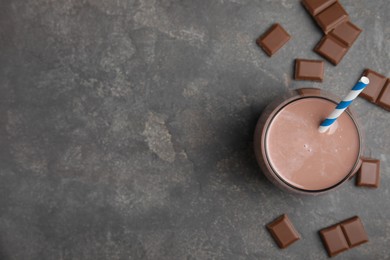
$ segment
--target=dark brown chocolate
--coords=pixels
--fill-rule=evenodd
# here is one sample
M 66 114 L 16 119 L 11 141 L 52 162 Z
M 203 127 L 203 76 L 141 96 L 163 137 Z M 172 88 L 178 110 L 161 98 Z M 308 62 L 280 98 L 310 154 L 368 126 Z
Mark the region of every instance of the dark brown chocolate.
M 379 97 L 376 102 L 376 104 L 385 109 L 389 111 L 390 111 L 390 79 L 388 79 L 384 87 L 383 88 L 381 93 Z
M 343 232 L 350 248 L 355 247 L 364 243 L 368 242 L 368 237 L 361 221 L 359 217 L 356 216 L 352 218 L 344 221 L 340 224 L 340 225 Z
M 321 12 L 331 5 L 337 1 L 338 0 L 302 0 L 302 4 L 312 16 L 314 16 Z
M 256 42 L 267 54 L 267 55 L 271 57 L 274 54 L 290 40 L 291 36 L 283 29 L 281 25 L 277 23 L 278 24 L 275 24 L 256 40 Z
M 332 257 L 340 253 L 349 249 L 348 243 L 344 235 L 340 225 L 336 225 L 320 230 L 320 234 L 323 242 L 327 251 L 329 256 Z
M 314 17 L 319 26 L 320 26 L 325 34 L 327 34 L 332 30 L 342 23 L 350 19 L 347 13 L 339 2 L 336 2 L 330 6 L 320 13 Z
M 387 79 L 382 75 L 376 72 L 369 69 L 366 69 L 363 73 L 363 75 L 369 78 L 370 82 L 368 86 L 361 92 L 359 96 L 366 99 L 367 100 L 374 103 L 376 102 L 385 84 Z
M 325 35 L 317 45 L 314 50 L 316 52 L 332 63 L 332 64 L 337 65 L 342 59 L 347 52 L 348 48 L 340 42 L 335 38 L 329 35 L 326 36 Z
M 368 237 L 366 233 L 362 223 L 359 217 L 356 216 L 349 219 L 343 221 L 339 223 L 326 228 L 319 231 L 321 237 L 324 245 L 330 257 L 334 256 L 353 247 L 357 246 L 364 243 L 368 241 Z
M 362 31 L 362 30 L 355 25 L 349 21 L 348 21 L 341 24 L 331 31 L 330 34 L 344 44 L 349 47 L 354 43 Z
M 356 184 L 357 186 L 361 186 L 377 188 L 379 186 L 380 176 L 380 161 L 375 159 L 367 158 L 361 158 L 362 162 L 361 168 L 358 172 Z
M 322 82 L 323 81 L 324 71 L 324 62 L 320 60 L 319 60 L 318 60 L 296 59 L 295 64 L 295 79 L 298 80 L 305 80 L 318 81 Z
M 286 214 L 283 214 L 283 215 L 279 217 L 272 222 L 267 225 L 267 228 L 270 233 L 280 248 L 285 248 L 287 247 L 296 241 L 300 239 L 300 236 L 294 227 Z

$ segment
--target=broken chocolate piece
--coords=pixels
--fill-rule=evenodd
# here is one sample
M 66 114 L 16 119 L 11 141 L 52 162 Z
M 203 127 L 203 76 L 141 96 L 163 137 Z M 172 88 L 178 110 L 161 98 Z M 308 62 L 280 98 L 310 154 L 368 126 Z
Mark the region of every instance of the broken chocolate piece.
M 362 30 L 355 25 L 349 21 L 348 21 L 341 24 L 329 33 L 336 38 L 341 42 L 347 46 L 350 47 L 355 41 L 358 37 L 362 31 Z
M 340 226 L 341 225 L 335 225 L 330 227 L 320 230 L 320 234 L 323 242 L 327 251 L 329 256 L 331 257 L 336 255 L 342 252 L 347 250 L 349 247 L 346 239 L 344 235 Z
M 369 69 L 366 69 L 363 73 L 363 75 L 369 78 L 370 82 L 368 86 L 361 92 L 359 96 L 366 99 L 367 100 L 374 103 L 376 102 L 387 79 L 382 75 L 376 72 Z
M 283 215 L 279 217 L 269 224 L 268 223 L 267 228 L 276 242 L 280 248 L 285 248 L 290 245 L 296 241 L 300 239 L 300 236 L 294 227 L 289 219 L 286 214 L 283 214 Z
M 379 97 L 376 102 L 376 104 L 385 109 L 389 111 L 390 111 L 390 79 L 388 79 L 387 82 L 383 88 L 381 93 Z
M 295 79 L 298 80 L 307 80 L 318 81 L 322 82 L 323 81 L 324 69 L 324 62 L 319 60 L 318 60 L 296 59 L 295 66 Z
M 338 0 L 303 0 L 302 3 L 302 4 L 308 11 L 312 16 L 314 16 L 316 15 L 337 1 Z
M 330 257 L 334 256 L 348 249 L 359 245 L 364 243 L 368 241 L 368 238 L 362 223 L 359 217 L 356 216 L 349 219 L 343 221 L 330 227 L 323 229 L 319 231 L 320 235 Z
M 350 19 L 347 13 L 339 2 L 336 2 L 314 17 L 319 26 L 320 26 L 325 34 L 327 34 L 332 30 L 342 23 Z
M 375 159 L 365 158 L 361 158 L 362 160 L 362 164 L 360 169 L 358 173 L 356 184 L 357 186 L 361 186 L 372 187 L 376 188 L 379 186 L 380 174 L 380 161 Z
M 274 54 L 290 40 L 291 36 L 282 28 L 280 24 L 275 24 L 261 36 L 256 40 L 256 43 L 269 55 L 267 56 L 271 56 Z
M 355 247 L 364 243 L 368 242 L 368 238 L 365 230 L 361 221 L 359 217 L 356 216 L 352 218 L 347 220 L 346 220 L 341 223 L 340 222 L 341 228 L 347 240 L 348 244 L 350 248 Z
M 342 59 L 347 52 L 347 47 L 343 45 L 343 44 L 333 37 L 329 35 L 326 36 L 325 35 L 317 45 L 314 50 L 316 52 L 322 56 L 335 65 L 337 65 Z

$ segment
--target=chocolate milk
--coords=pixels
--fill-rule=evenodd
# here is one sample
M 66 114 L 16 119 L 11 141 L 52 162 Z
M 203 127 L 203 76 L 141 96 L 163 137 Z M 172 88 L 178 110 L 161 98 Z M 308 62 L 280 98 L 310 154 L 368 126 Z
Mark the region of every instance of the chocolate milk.
M 318 97 L 308 97 L 293 101 L 281 109 L 274 117 L 270 123 L 265 136 L 265 145 L 266 155 L 270 165 L 280 178 L 289 185 L 297 187 L 304 190 L 313 191 L 327 189 L 341 182 L 352 171 L 358 159 L 360 146 L 360 139 L 358 130 L 354 122 L 347 113 L 343 113 L 330 128 L 326 133 L 319 133 L 318 128 L 322 120 L 326 118 L 334 109 L 336 104 L 326 99 Z

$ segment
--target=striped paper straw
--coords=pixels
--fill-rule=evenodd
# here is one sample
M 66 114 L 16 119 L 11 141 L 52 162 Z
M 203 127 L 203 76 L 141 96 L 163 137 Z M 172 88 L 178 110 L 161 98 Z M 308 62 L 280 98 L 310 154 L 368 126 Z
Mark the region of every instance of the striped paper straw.
M 369 83 L 369 79 L 367 77 L 363 76 L 364 77 L 361 77 L 359 81 L 352 89 L 346 97 L 338 104 L 333 112 L 320 124 L 319 131 L 322 133 L 324 133 L 337 119 L 352 102 L 364 89 Z

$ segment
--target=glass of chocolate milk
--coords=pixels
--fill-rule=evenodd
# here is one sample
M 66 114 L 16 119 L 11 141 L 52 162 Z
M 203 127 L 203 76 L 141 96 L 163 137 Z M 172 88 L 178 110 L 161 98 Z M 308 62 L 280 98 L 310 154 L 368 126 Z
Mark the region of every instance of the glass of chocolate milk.
M 320 133 L 318 129 L 320 124 L 334 109 L 341 100 L 328 92 L 313 88 L 303 88 L 290 91 L 267 106 L 258 120 L 254 136 L 254 147 L 257 161 L 267 178 L 278 187 L 288 191 L 302 194 L 317 195 L 331 190 L 339 186 L 356 173 L 361 164 L 360 157 L 363 147 L 362 136 L 353 112 L 349 107 L 325 133 Z

